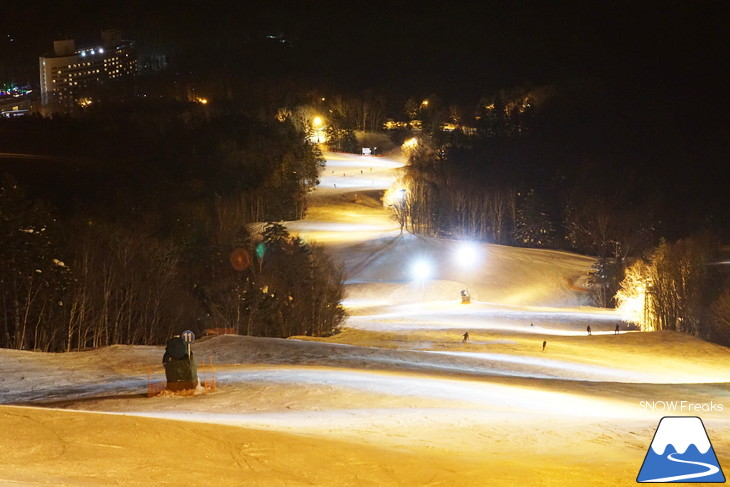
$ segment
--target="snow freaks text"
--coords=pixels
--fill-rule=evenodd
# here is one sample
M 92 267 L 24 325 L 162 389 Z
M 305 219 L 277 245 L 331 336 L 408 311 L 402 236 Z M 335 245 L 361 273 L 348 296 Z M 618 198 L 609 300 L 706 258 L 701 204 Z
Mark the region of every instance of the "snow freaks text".
M 645 401 L 640 401 L 640 406 L 644 411 L 657 412 L 685 413 L 714 412 L 723 412 L 724 408 L 724 405 L 719 403 L 714 403 L 713 401 L 702 403 L 696 403 L 688 401 L 666 401 L 662 400 L 656 401 Z

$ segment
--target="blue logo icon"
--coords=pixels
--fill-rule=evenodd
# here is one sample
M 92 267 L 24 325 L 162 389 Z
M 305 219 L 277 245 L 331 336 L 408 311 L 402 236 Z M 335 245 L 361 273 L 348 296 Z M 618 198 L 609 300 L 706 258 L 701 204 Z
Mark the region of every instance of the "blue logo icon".
M 663 417 L 660 421 L 655 434 L 637 478 L 637 482 L 664 483 L 682 482 L 687 483 L 722 483 L 726 480 L 711 444 L 703 423 L 699 417 Z

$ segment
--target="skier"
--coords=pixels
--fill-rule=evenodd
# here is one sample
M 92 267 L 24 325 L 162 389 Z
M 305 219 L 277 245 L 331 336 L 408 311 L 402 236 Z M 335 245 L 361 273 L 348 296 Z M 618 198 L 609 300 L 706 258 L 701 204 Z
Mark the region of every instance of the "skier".
M 591 327 L 589 324 L 587 327 L 587 331 L 588 335 L 591 335 L 592 333 Z
M 534 323 L 532 321 L 530 324 L 531 327 L 534 327 Z
M 615 334 L 619 334 L 619 324 L 616 324 L 615 330 Z
M 462 343 L 464 343 L 468 341 L 469 339 L 469 335 L 468 331 L 464 333 Z
M 542 348 L 542 352 L 545 352 L 547 342 L 545 341 L 543 341 Z

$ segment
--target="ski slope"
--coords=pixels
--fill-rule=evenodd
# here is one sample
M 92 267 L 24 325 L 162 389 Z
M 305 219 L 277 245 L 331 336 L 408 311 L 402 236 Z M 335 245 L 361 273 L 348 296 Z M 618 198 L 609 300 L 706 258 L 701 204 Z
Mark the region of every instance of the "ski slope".
M 550 486 L 633 485 L 662 412 L 641 406 L 647 401 L 685 400 L 695 404 L 725 404 L 723 411 L 701 412 L 721 464 L 730 464 L 730 362 L 727 349 L 676 333 L 639 333 L 612 311 L 591 307 L 584 287 L 593 258 L 568 253 L 482 244 L 466 268 L 455 261 L 461 241 L 402 234 L 381 201 L 382 192 L 396 184 L 401 159 L 326 153 L 327 162 L 305 220 L 285 224 L 307 241 L 321 243 L 346 270 L 348 318 L 342 333 L 332 337 L 256 338 L 230 335 L 198 340 L 192 345 L 197 358 L 214 361 L 219 390 L 211 395 L 146 397 L 148 374 L 161 381 L 162 347 L 118 346 L 59 355 L 0 349 L 0 447 L 4 448 L 0 485 L 85 486 L 113 485 L 272 486 L 412 486 L 527 485 Z M 413 261 L 428 262 L 431 272 L 427 278 L 413 277 Z M 469 287 L 472 303 L 460 304 L 460 291 Z

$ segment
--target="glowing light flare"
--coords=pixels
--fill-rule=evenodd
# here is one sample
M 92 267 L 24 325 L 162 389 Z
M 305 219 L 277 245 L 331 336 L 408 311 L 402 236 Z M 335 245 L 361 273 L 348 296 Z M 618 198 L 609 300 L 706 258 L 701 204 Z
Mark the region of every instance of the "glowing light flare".
M 411 150 L 417 147 L 418 143 L 418 139 L 415 137 L 413 137 L 403 142 L 402 147 L 402 149 L 407 150 Z
M 231 253 L 229 257 L 230 264 L 234 270 L 239 271 L 243 271 L 250 267 L 251 263 L 251 256 L 245 249 L 241 248 L 235 248 Z
M 640 324 L 642 331 L 651 331 L 653 328 L 652 324 L 654 321 L 650 303 L 652 288 L 651 279 L 647 277 L 648 271 L 643 263 L 640 261 L 626 268 L 625 276 L 616 295 L 616 299 L 618 304 L 617 310 L 621 313 L 624 321 Z
M 327 140 L 325 121 L 321 116 L 314 116 L 311 121 L 312 127 L 312 131 L 309 137 L 310 142 L 317 144 L 321 143 L 325 143 Z
M 480 250 L 477 245 L 473 242 L 464 241 L 459 244 L 454 255 L 456 261 L 459 266 L 466 269 L 469 269 L 473 267 L 475 263 L 479 262 L 480 258 Z
M 428 279 L 432 274 L 432 268 L 431 264 L 427 261 L 423 259 L 418 259 L 412 263 L 411 268 L 411 273 L 414 279 L 421 281 Z
M 383 196 L 383 201 L 384 207 L 387 207 L 404 204 L 407 194 L 407 189 L 396 185 L 392 186 L 386 190 Z

